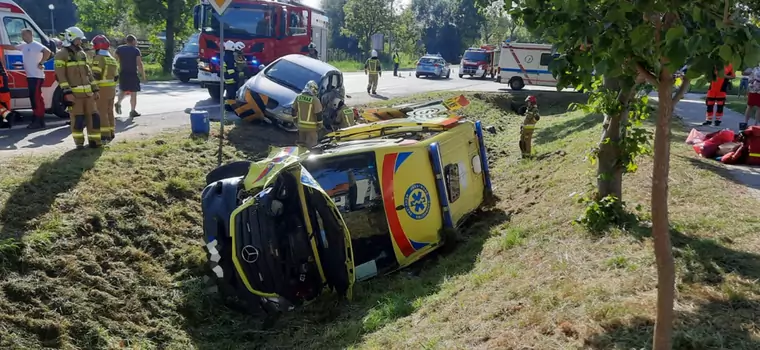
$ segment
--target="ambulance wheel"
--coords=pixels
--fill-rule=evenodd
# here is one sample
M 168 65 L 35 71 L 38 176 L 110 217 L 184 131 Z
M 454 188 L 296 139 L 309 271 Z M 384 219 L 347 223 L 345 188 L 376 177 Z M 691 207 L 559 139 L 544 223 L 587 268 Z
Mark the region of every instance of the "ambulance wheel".
M 208 85 L 207 88 L 209 94 L 212 99 L 216 101 L 219 101 L 221 96 L 219 89 L 219 86 L 213 85 Z
M 522 90 L 525 85 L 522 79 L 522 78 L 517 77 L 510 80 L 509 84 L 511 89 L 517 91 Z
M 57 87 L 54 93 L 50 111 L 53 114 L 62 119 L 69 119 L 70 117 L 69 113 L 67 112 L 66 108 L 63 104 L 63 94 L 61 88 Z

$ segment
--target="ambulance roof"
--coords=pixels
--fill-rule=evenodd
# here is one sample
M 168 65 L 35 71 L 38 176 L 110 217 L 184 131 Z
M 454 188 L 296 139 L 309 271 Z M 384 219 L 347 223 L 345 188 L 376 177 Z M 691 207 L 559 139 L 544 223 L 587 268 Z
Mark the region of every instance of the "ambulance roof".
M 507 42 L 503 42 L 502 45 L 503 48 L 511 48 L 509 47 L 516 49 L 524 48 L 529 49 L 542 49 L 551 50 L 553 45 L 549 44 L 527 43 Z

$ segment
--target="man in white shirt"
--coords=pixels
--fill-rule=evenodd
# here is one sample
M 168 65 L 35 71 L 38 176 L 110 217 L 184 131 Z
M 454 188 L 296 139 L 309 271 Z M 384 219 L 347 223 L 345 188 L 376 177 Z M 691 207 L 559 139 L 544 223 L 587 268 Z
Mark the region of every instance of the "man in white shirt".
M 24 28 L 21 32 L 24 43 L 19 45 L 3 45 L 4 49 L 21 51 L 23 56 L 23 62 L 24 70 L 26 74 L 30 101 L 33 112 L 33 118 L 28 128 L 33 129 L 45 128 L 44 118 L 45 110 L 45 105 L 42 94 L 42 87 L 45 76 L 43 64 L 52 57 L 52 52 L 46 47 L 38 41 L 34 41 L 32 29 L 28 28 Z

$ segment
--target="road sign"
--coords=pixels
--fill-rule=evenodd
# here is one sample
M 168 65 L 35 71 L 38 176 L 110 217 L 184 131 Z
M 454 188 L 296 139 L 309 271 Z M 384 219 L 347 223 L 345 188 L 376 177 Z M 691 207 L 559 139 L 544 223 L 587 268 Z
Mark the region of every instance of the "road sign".
M 217 13 L 222 14 L 223 14 L 232 2 L 232 0 L 207 0 Z

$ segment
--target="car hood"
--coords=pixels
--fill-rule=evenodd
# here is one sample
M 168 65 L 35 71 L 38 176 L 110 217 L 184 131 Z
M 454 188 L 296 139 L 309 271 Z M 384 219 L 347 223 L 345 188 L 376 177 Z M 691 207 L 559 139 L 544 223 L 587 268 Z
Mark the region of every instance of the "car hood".
M 281 106 L 290 106 L 294 101 L 298 93 L 290 88 L 281 85 L 271 80 L 262 74 L 257 74 L 249 79 L 245 84 L 245 88 L 254 92 L 265 95 L 271 99 L 274 99 Z
M 174 56 L 177 58 L 198 58 L 198 54 L 196 53 L 183 53 L 181 52 L 177 54 Z
M 258 193 L 273 185 L 280 173 L 289 172 L 297 175 L 303 188 L 302 197 L 307 193 L 313 193 L 321 195 L 319 200 L 305 200 L 301 202 L 311 211 L 318 213 L 322 223 L 331 221 L 335 224 L 331 233 L 342 232 L 342 238 L 324 231 L 314 233 L 317 239 L 321 238 L 328 241 L 333 240 L 328 246 L 334 245 L 336 239 L 341 240 L 345 248 L 320 257 L 321 264 L 329 283 L 337 289 L 344 289 L 346 297 L 351 298 L 353 285 L 355 280 L 353 251 L 351 244 L 351 236 L 337 207 L 330 197 L 313 177 L 301 164 L 310 154 L 305 148 L 294 146 L 288 147 L 271 147 L 267 157 L 250 165 L 247 175 L 243 178 L 243 185 L 246 191 L 253 194 Z M 334 220 L 325 219 L 331 214 Z M 305 188 L 312 188 L 311 192 Z M 343 283 L 336 283 L 336 281 L 343 281 Z M 342 288 L 337 287 L 343 284 Z

